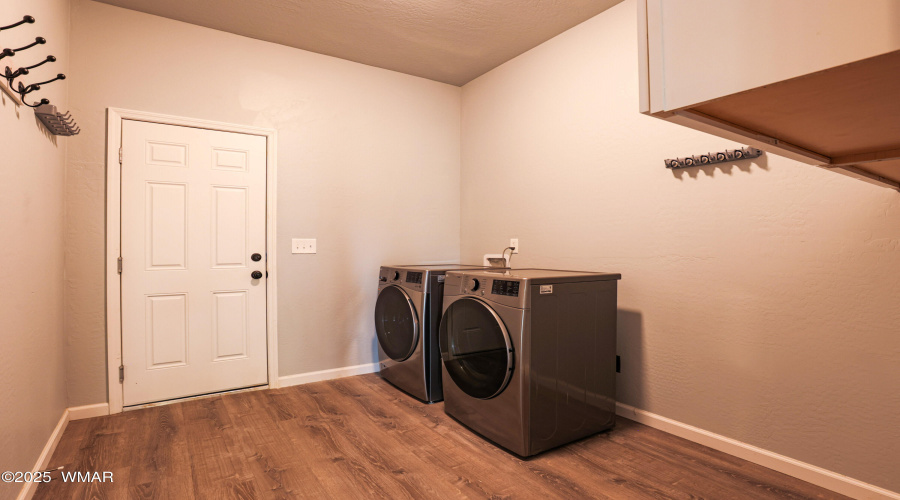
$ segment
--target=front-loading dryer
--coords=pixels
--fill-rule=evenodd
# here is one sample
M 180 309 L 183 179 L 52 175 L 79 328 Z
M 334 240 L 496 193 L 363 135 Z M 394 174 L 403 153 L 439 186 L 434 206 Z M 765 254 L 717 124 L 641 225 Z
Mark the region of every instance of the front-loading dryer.
M 530 456 L 610 428 L 614 425 L 615 411 L 617 284 L 621 274 L 525 269 L 499 271 L 486 270 L 447 272 L 444 290 L 444 309 L 439 331 L 445 412 L 466 426 L 497 444 L 521 456 Z
M 478 270 L 486 267 L 454 264 L 385 266 L 380 268 L 378 295 L 375 308 L 375 326 L 379 352 L 380 375 L 397 387 L 409 394 L 425 402 L 434 402 L 443 400 L 440 369 L 440 357 L 437 345 L 437 331 L 441 314 L 445 272 L 456 270 Z

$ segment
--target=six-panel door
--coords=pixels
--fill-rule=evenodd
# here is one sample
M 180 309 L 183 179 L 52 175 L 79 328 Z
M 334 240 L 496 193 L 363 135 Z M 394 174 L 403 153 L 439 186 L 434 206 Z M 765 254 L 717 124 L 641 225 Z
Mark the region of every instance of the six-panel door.
M 124 402 L 126 406 L 259 385 L 267 383 L 265 259 L 251 261 L 254 252 L 265 256 L 266 190 L 266 137 L 128 120 L 124 120 L 121 219 L 123 363 L 125 367 Z M 259 280 L 250 276 L 254 270 L 263 273 Z

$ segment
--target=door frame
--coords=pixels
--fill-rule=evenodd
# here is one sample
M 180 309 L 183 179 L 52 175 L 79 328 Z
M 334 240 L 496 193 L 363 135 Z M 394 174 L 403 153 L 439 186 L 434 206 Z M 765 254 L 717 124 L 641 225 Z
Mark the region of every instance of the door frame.
M 266 324 L 268 388 L 278 388 L 278 367 L 276 233 L 276 157 L 277 131 L 272 129 L 109 107 L 107 111 L 106 192 L 106 253 L 105 257 L 106 291 L 106 319 L 108 398 L 110 414 L 123 412 L 124 386 L 119 381 L 119 367 L 122 362 L 121 276 L 118 271 L 121 243 L 121 169 L 119 152 L 122 145 L 122 120 L 131 120 L 261 136 L 266 137 L 266 269 L 268 276 L 266 283 Z

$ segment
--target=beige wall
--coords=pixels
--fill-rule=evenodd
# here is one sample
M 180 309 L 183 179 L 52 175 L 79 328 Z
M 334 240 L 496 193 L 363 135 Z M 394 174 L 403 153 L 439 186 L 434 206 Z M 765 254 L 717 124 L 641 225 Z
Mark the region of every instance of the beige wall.
M 106 401 L 103 257 L 104 249 L 105 109 L 111 106 L 278 128 L 280 355 L 282 376 L 374 361 L 371 318 L 375 271 L 381 263 L 457 260 L 477 261 L 519 237 L 522 250 L 513 265 L 621 272 L 619 351 L 624 361 L 618 389 L 623 402 L 896 491 L 898 389 L 900 344 L 897 274 L 900 269 L 900 198 L 897 193 L 774 156 L 739 164 L 675 174 L 663 167 L 662 159 L 733 147 L 733 143 L 637 114 L 635 3 L 628 1 L 517 58 L 462 88 L 462 122 L 459 88 L 82 0 L 74 0 L 70 86 L 73 111 L 85 132 L 69 143 L 66 188 L 66 321 L 70 406 Z M 63 359 L 53 340 L 62 327 L 61 306 L 62 145 L 28 136 L 36 130 L 27 110 L 17 119 L 7 103 L 3 108 L 3 131 L 14 125 L 15 149 L 5 150 L 1 181 L 4 234 L 26 235 L 2 249 L 16 266 L 3 268 L 4 290 L 28 290 L 0 303 L 5 346 L 2 371 L 3 402 L 25 398 L 26 384 L 42 377 L 48 390 L 28 393 L 40 418 L 14 437 L 4 432 L 0 445 L 32 460 L 66 402 L 59 369 Z M 318 237 L 319 255 L 290 255 L 290 237 Z M 0 426 L 21 425 L 8 411 L 0 410 Z M 6 160 L 34 168 L 9 170 Z
M 73 2 L 71 100 L 84 132 L 70 148 L 68 159 L 67 321 L 70 347 L 68 368 L 70 405 L 107 401 L 104 315 L 104 181 L 105 109 L 116 107 L 274 128 L 278 129 L 278 229 L 280 373 L 287 375 L 367 363 L 376 359 L 371 311 L 374 307 L 378 267 L 384 263 L 458 260 L 459 246 L 459 88 L 385 70 L 83 0 Z M 291 237 L 318 238 L 318 255 L 291 255 Z
M 66 407 L 63 313 L 64 174 L 66 145 L 71 139 L 48 135 L 30 108 L 17 106 L 0 91 L 0 245 L 0 471 L 30 471 Z M 42 35 L 49 43 L 3 59 L 0 66 L 16 68 L 37 63 L 49 54 L 57 56 L 58 62 L 36 69 L 23 80 L 26 84 L 49 79 L 59 72 L 68 72 L 69 0 L 4 0 L 0 24 L 12 23 L 26 15 L 33 15 L 38 22 L 0 33 L 0 49 L 22 47 Z M 30 103 L 46 97 L 62 111 L 67 110 L 67 82 L 47 84 L 42 91 L 31 95 Z M 14 498 L 22 484 L 0 483 L 0 498 Z
M 622 402 L 899 492 L 898 464 L 900 399 L 900 306 L 900 194 L 775 156 L 722 167 L 675 173 L 664 168 L 663 159 L 735 147 L 733 143 L 638 114 L 635 2 L 627 1 L 480 77 L 463 88 L 462 151 L 462 259 L 471 260 L 506 246 L 510 237 L 519 237 L 521 250 L 513 265 L 621 272 L 619 346 L 623 367 L 617 384 Z

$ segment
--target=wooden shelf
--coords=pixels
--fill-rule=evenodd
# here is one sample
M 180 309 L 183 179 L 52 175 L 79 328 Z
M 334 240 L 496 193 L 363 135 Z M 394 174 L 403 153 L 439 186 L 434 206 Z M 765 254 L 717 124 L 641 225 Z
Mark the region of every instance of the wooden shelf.
M 827 158 L 826 165 L 850 165 L 900 184 L 900 50 L 860 61 L 723 97 L 689 107 L 684 110 L 701 113 L 715 120 L 730 123 L 749 131 L 789 143 Z

